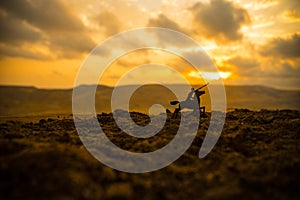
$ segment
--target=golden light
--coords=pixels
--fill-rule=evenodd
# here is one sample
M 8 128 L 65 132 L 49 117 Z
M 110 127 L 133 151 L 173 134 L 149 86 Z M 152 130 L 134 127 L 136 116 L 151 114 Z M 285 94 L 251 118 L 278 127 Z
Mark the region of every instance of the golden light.
M 229 78 L 231 76 L 231 72 L 220 72 L 222 71 L 216 72 L 200 72 L 202 73 L 193 71 L 189 73 L 188 76 L 195 78 L 203 78 L 207 80 L 219 80 L 220 78 L 225 79 Z

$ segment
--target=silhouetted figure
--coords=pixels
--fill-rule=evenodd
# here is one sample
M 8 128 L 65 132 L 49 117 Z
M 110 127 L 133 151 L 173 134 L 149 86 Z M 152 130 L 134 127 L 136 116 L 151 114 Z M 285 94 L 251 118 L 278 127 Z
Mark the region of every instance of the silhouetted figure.
M 194 100 L 195 92 L 194 88 L 191 88 L 191 90 L 188 95 L 185 101 L 193 101 Z
M 198 101 L 196 102 L 199 107 L 200 114 L 205 114 L 205 106 L 200 106 L 200 96 L 206 93 L 204 92 L 206 91 L 201 91 L 202 88 L 208 85 L 208 83 L 195 90 L 194 88 L 191 88 L 191 90 L 188 95 L 185 101 L 180 102 L 178 101 L 171 101 L 170 104 L 173 105 L 179 104 L 178 108 L 176 108 L 172 116 L 172 118 L 177 118 L 180 111 L 185 108 L 193 109 L 194 113 L 195 111 L 193 105 L 195 105 L 195 101 Z

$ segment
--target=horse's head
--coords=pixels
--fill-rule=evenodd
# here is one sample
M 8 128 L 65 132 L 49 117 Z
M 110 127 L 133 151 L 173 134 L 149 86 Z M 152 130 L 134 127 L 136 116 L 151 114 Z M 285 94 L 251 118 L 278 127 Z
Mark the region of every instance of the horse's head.
M 196 95 L 197 94 L 199 96 L 203 95 L 204 93 L 205 95 L 205 91 L 197 91 Z

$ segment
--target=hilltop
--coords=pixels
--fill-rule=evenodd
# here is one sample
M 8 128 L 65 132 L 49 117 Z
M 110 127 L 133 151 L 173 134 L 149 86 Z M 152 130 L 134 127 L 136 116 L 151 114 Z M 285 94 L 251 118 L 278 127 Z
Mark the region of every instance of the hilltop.
M 34 87 L 0 86 L 0 116 L 9 116 L 51 114 L 68 114 L 72 113 L 72 89 L 39 89 Z M 227 107 L 229 110 L 233 108 L 246 108 L 255 110 L 266 109 L 295 109 L 300 110 L 300 91 L 280 90 L 263 86 L 226 86 L 227 103 Z M 175 107 L 170 105 L 168 101 L 176 100 L 175 96 L 163 87 L 158 85 L 146 85 L 137 90 L 132 97 L 130 104 L 131 111 L 135 111 L 147 113 L 150 106 L 155 103 L 158 103 L 173 111 Z M 98 85 L 95 99 L 96 105 L 96 110 L 98 113 L 105 112 L 111 112 L 110 104 L 110 99 L 113 89 L 112 87 Z M 202 96 L 202 104 L 206 106 L 208 111 L 210 108 L 210 97 L 206 87 L 205 90 L 206 94 Z M 189 92 L 187 88 L 181 85 L 175 86 L 180 90 L 182 94 Z M 134 86 L 122 86 L 117 88 L 119 90 L 125 92 Z M 83 91 L 80 98 L 85 98 L 84 88 L 89 86 L 80 86 Z

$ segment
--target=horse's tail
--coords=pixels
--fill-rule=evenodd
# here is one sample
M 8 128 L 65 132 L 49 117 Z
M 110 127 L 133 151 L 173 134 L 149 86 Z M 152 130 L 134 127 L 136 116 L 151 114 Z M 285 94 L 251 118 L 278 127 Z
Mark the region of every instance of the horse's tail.
M 172 105 L 175 105 L 179 103 L 179 101 L 170 101 L 171 106 Z

